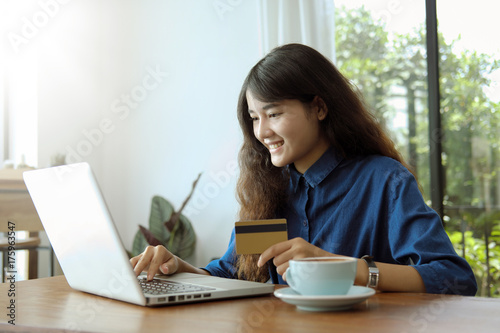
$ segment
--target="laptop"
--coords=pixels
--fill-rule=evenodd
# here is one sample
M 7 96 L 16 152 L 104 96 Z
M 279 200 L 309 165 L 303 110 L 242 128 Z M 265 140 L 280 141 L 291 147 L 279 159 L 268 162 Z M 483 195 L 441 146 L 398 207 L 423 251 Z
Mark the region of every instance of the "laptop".
M 144 275 L 136 276 L 129 261 L 129 257 L 123 245 L 93 173 L 89 164 L 85 162 L 24 172 L 23 177 L 41 221 L 68 283 L 73 289 L 101 296 L 144 306 L 153 306 L 166 305 L 269 294 L 274 291 L 274 286 L 270 284 L 187 273 L 180 273 L 169 276 L 158 274 L 153 282 L 147 282 Z

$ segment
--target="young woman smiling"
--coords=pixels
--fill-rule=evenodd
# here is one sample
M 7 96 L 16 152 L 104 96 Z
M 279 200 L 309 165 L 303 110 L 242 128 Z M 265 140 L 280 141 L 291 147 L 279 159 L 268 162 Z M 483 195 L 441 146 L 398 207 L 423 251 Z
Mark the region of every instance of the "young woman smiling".
M 465 260 L 456 254 L 437 214 L 425 204 L 416 180 L 392 142 L 364 104 L 357 91 L 329 60 L 310 47 L 298 44 L 288 44 L 275 49 L 253 67 L 244 82 L 240 94 L 237 111 L 244 138 L 239 156 L 240 168 L 237 190 L 240 205 L 239 220 L 286 218 L 289 240 L 270 247 L 260 255 L 236 255 L 234 230 L 226 254 L 202 269 L 194 267 L 173 255 L 163 247 L 149 247 L 140 255 L 131 259 L 136 273 L 146 270 L 150 279 L 157 273 L 171 274 L 183 271 L 264 282 L 271 278 L 273 283 L 285 283 L 289 259 L 340 255 L 358 258 L 358 266 L 355 284 L 372 286 L 382 291 L 402 291 L 474 295 L 477 288 L 472 270 Z M 369 279 L 368 263 L 378 268 L 377 280 Z

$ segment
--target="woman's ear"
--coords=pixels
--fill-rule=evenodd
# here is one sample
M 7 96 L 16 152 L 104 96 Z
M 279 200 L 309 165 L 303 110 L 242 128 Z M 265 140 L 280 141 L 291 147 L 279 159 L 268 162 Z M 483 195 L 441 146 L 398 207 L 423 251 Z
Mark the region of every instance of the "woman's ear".
M 328 111 L 327 107 L 325 103 L 321 97 L 317 96 L 315 96 L 313 100 L 313 105 L 316 110 L 318 119 L 320 121 L 324 120 L 326 118 Z

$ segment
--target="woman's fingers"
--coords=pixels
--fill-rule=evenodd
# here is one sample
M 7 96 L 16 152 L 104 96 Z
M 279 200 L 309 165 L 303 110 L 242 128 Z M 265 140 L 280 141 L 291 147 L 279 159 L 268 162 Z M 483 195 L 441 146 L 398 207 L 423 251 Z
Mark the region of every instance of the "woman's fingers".
M 293 239 L 278 243 L 265 250 L 261 255 L 257 264 L 260 268 L 269 260 L 273 259 L 273 262 L 276 267 L 278 274 L 283 275 L 289 266 L 289 260 L 296 259 L 300 259 L 309 257 L 330 256 L 334 256 L 334 255 L 311 244 L 301 238 L 298 237 Z
M 156 274 L 162 273 L 165 274 L 173 274 L 177 269 L 177 262 L 175 256 L 168 251 L 164 246 L 159 245 L 154 247 L 149 245 L 144 251 L 144 252 L 135 257 L 131 258 L 130 261 L 136 275 L 138 276 L 141 272 L 146 271 L 148 280 L 152 280 Z

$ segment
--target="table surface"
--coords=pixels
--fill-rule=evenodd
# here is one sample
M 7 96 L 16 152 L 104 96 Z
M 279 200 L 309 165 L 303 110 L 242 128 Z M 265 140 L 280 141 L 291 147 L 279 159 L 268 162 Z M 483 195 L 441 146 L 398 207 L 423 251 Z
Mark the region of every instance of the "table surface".
M 0 332 L 25 332 L 29 331 L 42 332 L 70 332 L 74 331 L 95 332 L 152 332 L 163 331 L 184 332 L 189 331 L 208 332 L 391 332 L 498 332 L 500 325 L 500 299 L 428 294 L 394 293 L 378 293 L 367 300 L 347 310 L 336 312 L 304 312 L 272 295 L 183 305 L 177 305 L 154 308 L 148 308 L 108 299 L 73 290 L 68 285 L 63 275 L 49 278 L 16 282 L 14 287 L 7 283 L 0 284 L 0 306 L 2 310 L 0 316 Z M 6 308 L 11 300 L 15 301 L 15 326 L 8 324 L 9 319 L 6 315 Z M 11 287 L 15 289 L 15 297 L 8 296 Z

